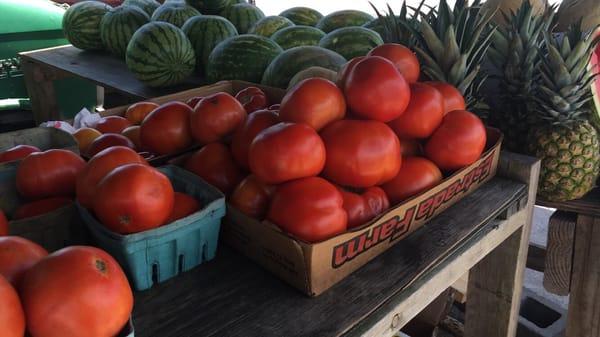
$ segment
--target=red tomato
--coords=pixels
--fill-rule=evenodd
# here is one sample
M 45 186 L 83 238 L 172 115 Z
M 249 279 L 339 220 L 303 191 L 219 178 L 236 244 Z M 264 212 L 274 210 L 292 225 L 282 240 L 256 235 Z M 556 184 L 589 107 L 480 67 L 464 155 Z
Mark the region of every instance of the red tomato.
M 34 146 L 26 145 L 17 145 L 0 153 L 0 163 L 8 162 L 25 158 L 30 154 L 36 152 L 40 152 L 40 149 Z
M 17 287 L 20 283 L 24 273 L 42 259 L 48 255 L 48 253 L 44 248 L 33 242 L 24 238 L 13 236 L 0 237 L 0 275 L 10 282 L 13 286 Z
M 189 107 L 190 106 L 193 110 L 196 106 L 204 97 L 200 96 L 196 96 L 187 100 L 186 103 Z
M 401 165 L 400 142 L 394 133 L 386 124 L 376 121 L 354 120 L 342 120 L 333 123 L 324 129 L 321 134 L 327 151 L 325 168 L 322 174 L 330 180 L 343 186 L 349 186 L 362 188 L 382 184 L 397 175 Z
M 144 149 L 141 142 L 141 128 L 139 125 L 135 125 L 127 128 L 123 130 L 121 134 L 129 139 L 134 144 L 134 148 L 139 151 Z
M 94 128 L 104 134 L 109 133 L 113 133 L 120 134 L 125 128 L 130 127 L 132 123 L 127 119 L 123 117 L 119 116 L 107 116 L 109 117 L 104 117 L 99 120 L 96 124 Z
M 169 224 L 175 221 L 188 216 L 200 210 L 200 203 L 193 197 L 189 195 L 178 192 L 174 192 L 174 206 L 172 211 L 170 215 L 165 224 Z
M 191 122 L 192 136 L 200 143 L 205 144 L 218 141 L 230 134 L 243 122 L 247 115 L 243 106 L 232 96 L 227 93 L 222 92 L 208 96 L 201 100 L 197 105 L 191 115 Z
M 408 107 L 400 117 L 388 123 L 400 139 L 407 138 L 414 138 L 421 139 L 429 137 L 441 123 L 443 116 L 443 97 L 439 91 L 431 86 L 419 83 L 412 83 L 410 86 L 411 96 Z
M 62 196 L 69 197 L 74 195 L 75 191 L 75 184 L 77 175 L 83 170 L 85 163 L 81 157 L 70 151 L 59 149 L 53 149 L 43 152 L 32 153 L 22 161 L 17 169 L 16 176 L 16 187 L 21 196 L 30 199 L 40 199 L 58 196 Z
M 125 113 L 125 118 L 130 121 L 130 123 L 137 125 L 141 124 L 145 117 L 151 112 L 159 106 L 159 105 L 153 102 L 138 102 L 128 107 Z
M 399 71 L 410 84 L 418 81 L 420 74 L 420 67 L 419 62 L 414 52 L 408 48 L 400 44 L 390 43 L 386 43 L 371 50 L 368 54 L 368 56 L 379 56 L 387 59 L 393 63 Z
M 0 303 L 2 303 L 2 310 L 0 310 L 0 325 L 2 328 L 2 337 L 23 337 L 25 334 L 25 317 L 19 297 L 16 291 L 10 283 L 0 275 Z
M 409 198 L 435 186 L 442 180 L 442 174 L 437 166 L 428 159 L 420 157 L 406 157 L 404 160 L 401 168 L 397 176 L 383 185 L 382 186 L 392 204 L 397 204 Z
M 388 122 L 401 116 L 407 107 L 410 99 L 410 89 L 408 83 L 391 62 L 381 57 L 373 56 L 364 59 L 357 63 L 348 75 L 344 88 L 348 106 L 353 113 L 363 118 L 372 119 L 383 122 Z
M 80 154 L 86 154 L 90 145 L 94 140 L 103 135 L 97 130 L 92 128 L 84 127 L 76 130 L 72 135 L 77 141 Z
M 86 166 L 77 178 L 76 189 L 77 201 L 84 207 L 91 209 L 93 206 L 93 200 L 97 191 L 97 185 L 106 175 L 116 168 L 128 164 L 136 163 L 148 165 L 146 160 L 137 153 L 129 148 L 122 146 L 114 146 L 100 152 L 90 159 Z
M 235 97 L 243 106 L 245 110 L 248 114 L 255 111 L 266 108 L 270 105 L 267 97 L 265 93 L 259 88 L 255 87 L 247 87 L 236 94 Z
M 422 155 L 423 151 L 422 149 L 422 145 L 419 140 L 411 139 L 400 139 L 402 157 L 417 156 Z
M 274 104 L 270 106 L 269 105 L 268 110 L 278 111 L 280 108 L 280 104 Z
M 346 103 L 342 91 L 332 82 L 326 79 L 320 78 L 309 78 L 297 84 L 287 92 L 282 101 L 279 113 L 281 120 L 285 122 L 304 123 L 318 131 L 330 123 L 337 120 L 344 118 L 346 110 Z
M 0 209 L 0 236 L 4 236 L 8 235 L 8 221 L 4 212 Z
M 247 169 L 249 168 L 248 158 L 248 154 L 250 146 L 255 137 L 263 130 L 275 124 L 279 123 L 279 117 L 275 111 L 267 110 L 261 110 L 249 114 L 245 121 L 236 129 L 232 137 L 231 148 L 232 153 L 235 160 L 242 168 Z
M 367 57 L 365 56 L 359 56 L 354 58 L 353 58 L 344 65 L 338 72 L 337 76 L 336 83 L 340 88 L 344 88 L 345 87 L 345 83 L 347 79 L 349 74 L 354 68 L 359 61 L 361 61 Z
M 249 175 L 236 187 L 229 201 L 231 205 L 243 213 L 251 217 L 259 219 L 263 219 L 266 214 L 272 196 L 275 190 L 275 186 L 271 185 L 267 185 L 260 181 L 253 175 Z
M 326 154 L 324 143 L 315 130 L 305 124 L 287 123 L 279 123 L 264 130 L 256 136 L 250 147 L 249 156 L 249 164 L 252 172 L 256 175 L 258 179 L 268 184 L 278 184 L 289 180 L 318 175 L 324 167 Z
M 179 102 L 171 102 L 162 105 L 151 112 L 144 120 L 141 125 L 140 134 L 140 138 L 141 142 L 148 151 L 158 154 L 163 155 L 176 153 L 190 147 L 192 143 L 190 124 L 189 120 L 193 110 L 186 104 Z
M 93 157 L 98 153 L 108 148 L 116 146 L 124 146 L 135 150 L 135 146 L 133 142 L 128 138 L 120 134 L 104 134 L 93 141 L 88 148 L 87 155 L 89 157 Z
M 112 231 L 122 234 L 136 233 L 155 228 L 163 224 L 172 212 L 174 203 L 174 191 L 170 181 L 163 173 L 149 166 L 140 164 L 126 164 L 115 169 L 103 178 L 98 185 L 93 204 L 93 209 L 100 222 Z
M 460 91 L 455 87 L 447 83 L 443 82 L 426 82 L 424 83 L 430 85 L 435 88 L 442 94 L 444 102 L 444 115 L 451 111 L 458 110 L 465 110 L 466 106 L 464 98 Z
M 43 199 L 23 204 L 24 205 L 19 206 L 13 214 L 12 221 L 19 220 L 29 218 L 45 214 L 73 203 L 73 199 L 62 197 L 52 197 L 54 198 Z
M 388 209 L 390 205 L 386 193 L 379 187 L 370 187 L 361 194 L 352 193 L 341 188 L 339 190 L 343 198 L 343 207 L 347 213 L 348 217 L 348 228 L 352 228 L 360 226 L 370 221 Z
M 304 241 L 311 243 L 326 240 L 346 231 L 347 227 L 347 214 L 343 207 L 343 197 L 336 187 L 321 177 L 309 177 L 288 182 L 278 187 L 273 197 L 268 214 L 268 219 L 285 231 Z
M 78 336 L 97 337 L 116 336 L 129 320 L 133 306 L 133 295 L 127 279 L 117 262 L 107 253 L 95 247 L 73 246 L 56 251 L 41 261 L 26 273 L 20 288 L 21 298 L 26 317 L 27 329 L 33 336 L 55 337 Z
M 443 171 L 450 171 L 462 168 L 471 164 L 479 159 L 486 145 L 486 132 L 485 127 L 481 120 L 476 115 L 464 110 L 455 110 L 448 113 L 444 118 L 442 123 L 427 142 L 425 146 L 425 150 L 426 156 L 430 159 Z
M 243 178 L 242 174 L 235 163 L 232 155 L 228 147 L 220 143 L 212 143 L 206 145 L 192 155 L 185 164 L 185 169 L 194 173 L 223 192 L 225 195 L 229 195 L 232 191 Z

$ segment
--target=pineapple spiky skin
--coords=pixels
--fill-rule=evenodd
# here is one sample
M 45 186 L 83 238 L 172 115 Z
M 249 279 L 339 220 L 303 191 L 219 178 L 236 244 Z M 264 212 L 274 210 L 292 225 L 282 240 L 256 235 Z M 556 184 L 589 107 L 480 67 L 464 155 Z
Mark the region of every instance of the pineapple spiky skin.
M 594 187 L 600 170 L 600 146 L 596 129 L 587 121 L 583 120 L 565 125 L 551 125 L 538 128 L 530 135 L 529 151 L 542 160 L 538 192 L 538 198 L 549 201 L 558 202 L 581 198 Z

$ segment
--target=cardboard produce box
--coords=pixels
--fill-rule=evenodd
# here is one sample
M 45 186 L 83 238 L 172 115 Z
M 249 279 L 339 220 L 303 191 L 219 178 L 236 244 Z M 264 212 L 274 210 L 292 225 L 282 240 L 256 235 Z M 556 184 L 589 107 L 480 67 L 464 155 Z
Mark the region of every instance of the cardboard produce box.
M 304 242 L 285 233 L 272 223 L 251 218 L 229 206 L 221 234 L 224 241 L 255 261 L 287 282 L 310 296 L 317 296 L 419 228 L 429 220 L 473 191 L 496 174 L 502 139 L 502 135 L 498 130 L 489 128 L 488 133 L 488 143 L 485 152 L 478 161 L 446 178 L 439 185 L 389 209 L 388 211 L 369 223 L 322 242 L 312 244 Z

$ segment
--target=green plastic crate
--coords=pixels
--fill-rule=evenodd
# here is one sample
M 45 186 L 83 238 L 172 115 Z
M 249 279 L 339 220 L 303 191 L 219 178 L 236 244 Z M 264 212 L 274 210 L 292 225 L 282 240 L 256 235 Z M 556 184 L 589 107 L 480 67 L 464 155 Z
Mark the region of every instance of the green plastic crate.
M 96 244 L 114 256 L 123 267 L 134 286 L 135 290 L 144 290 L 149 288 L 155 283 L 162 282 L 215 257 L 221 221 L 225 214 L 226 209 L 224 196 L 219 190 L 205 182 L 199 177 L 181 168 L 169 165 L 159 168 L 171 181 L 175 190 L 195 197 L 204 207 L 198 212 L 167 225 L 139 233 L 124 235 L 112 232 L 96 220 L 88 210 L 77 204 L 78 209 Z

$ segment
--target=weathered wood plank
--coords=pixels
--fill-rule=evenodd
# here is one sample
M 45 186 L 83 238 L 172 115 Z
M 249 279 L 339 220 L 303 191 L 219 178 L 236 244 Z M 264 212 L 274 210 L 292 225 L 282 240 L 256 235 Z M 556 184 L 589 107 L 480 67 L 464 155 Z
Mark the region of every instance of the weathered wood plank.
M 24 60 L 21 65 L 28 93 L 32 107 L 34 122 L 38 125 L 43 122 L 51 119 L 56 120 L 60 119 L 59 109 L 52 80 L 47 78 L 43 68 L 36 63 L 31 62 Z
M 530 269 L 535 270 L 540 272 L 544 272 L 545 268 L 546 258 L 547 253 L 546 252 L 546 248 L 537 244 L 530 243 L 528 252 L 527 261 L 526 267 Z
M 551 208 L 555 208 L 558 210 L 591 216 L 600 217 L 600 189 L 598 186 L 583 197 L 583 198 L 575 200 L 563 202 L 552 202 L 541 200 L 537 201 L 538 205 L 539 205 Z
M 577 215 L 573 213 L 561 211 L 556 211 L 550 218 L 548 228 L 548 238 L 546 262 L 545 263 L 543 284 L 545 289 L 552 293 L 564 296 L 569 294 L 571 279 L 573 256 L 573 252 Z

